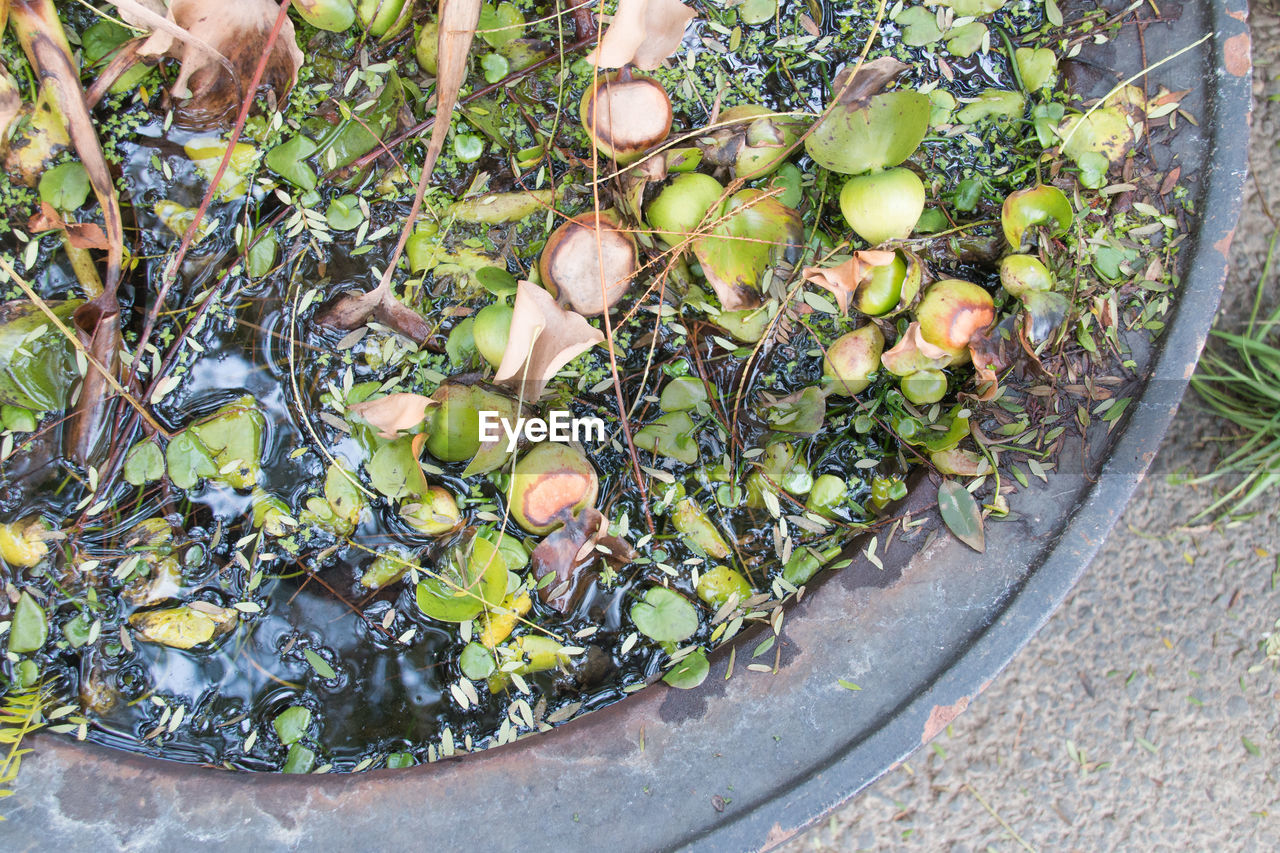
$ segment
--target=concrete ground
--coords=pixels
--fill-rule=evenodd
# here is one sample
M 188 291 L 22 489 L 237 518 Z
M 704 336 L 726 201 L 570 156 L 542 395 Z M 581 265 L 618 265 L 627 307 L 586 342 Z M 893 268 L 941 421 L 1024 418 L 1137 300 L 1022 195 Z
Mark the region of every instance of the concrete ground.
M 1188 529 L 1177 525 L 1207 503 L 1207 493 L 1168 483 L 1168 474 L 1187 465 L 1203 473 L 1219 453 L 1212 440 L 1225 429 L 1189 394 L 1174 430 L 1104 549 L 1065 604 L 1003 674 L 944 734 L 824 822 L 784 848 L 788 853 L 892 849 L 929 851 L 1280 850 L 1280 673 L 1265 661 L 1257 643 L 1280 619 L 1280 494 L 1262 503 L 1260 516 L 1230 529 Z M 1280 20 L 1275 3 L 1262 0 L 1253 6 L 1255 111 L 1251 161 L 1252 173 L 1218 326 L 1237 327 L 1247 318 L 1274 225 L 1266 211 L 1280 212 Z

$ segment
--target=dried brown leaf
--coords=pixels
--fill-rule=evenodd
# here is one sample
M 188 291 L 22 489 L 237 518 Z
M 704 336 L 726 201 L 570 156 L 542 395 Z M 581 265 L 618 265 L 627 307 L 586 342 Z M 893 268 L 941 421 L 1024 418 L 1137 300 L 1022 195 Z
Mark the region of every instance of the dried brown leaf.
M 881 92 L 891 81 L 908 68 L 907 65 L 891 57 L 883 57 L 857 66 L 849 65 L 836 75 L 831 87 L 836 94 L 838 103 L 859 109 L 866 105 L 872 97 Z
M 181 67 L 170 93 L 184 101 L 177 117 L 185 124 L 204 127 L 218 125 L 234 114 L 246 98 L 244 88 L 253 77 L 281 9 L 274 0 L 239 0 L 231 4 L 218 0 L 172 0 L 164 17 L 160 16 L 155 3 L 141 3 L 136 0 L 110 0 L 129 18 L 154 32 L 138 52 L 142 55 L 167 55 L 181 60 Z M 259 87 L 280 100 L 291 90 L 303 61 L 292 22 L 286 20 L 274 45 Z
M 552 296 L 540 287 L 522 279 L 518 284 L 507 348 L 495 376 L 496 383 L 515 389 L 525 401 L 535 401 L 540 398 L 547 384 L 565 364 L 605 340 L 604 335 L 578 313 L 560 307 Z
M 695 11 L 677 0 L 619 0 L 617 10 L 597 49 L 588 54 L 587 60 L 602 68 L 619 68 L 630 64 L 644 70 L 655 70 L 663 60 L 678 50 L 686 28 L 695 15 Z
M 66 223 L 56 210 L 46 202 L 42 202 L 40 211 L 30 217 L 27 224 L 28 231 L 35 233 L 55 230 L 64 232 L 69 242 L 74 248 L 107 250 L 109 246 L 106 236 L 101 227 L 95 223 Z
M 396 392 L 375 400 L 358 403 L 349 407 L 350 411 L 358 415 L 379 430 L 380 438 L 394 439 L 399 431 L 413 428 L 422 422 L 428 408 L 437 402 L 430 397 L 413 393 Z
M 805 267 L 801 273 L 804 279 L 830 292 L 836 300 L 841 313 L 848 313 L 850 300 L 867 274 L 871 267 L 884 266 L 892 263 L 895 258 L 895 253 L 891 251 L 876 250 L 856 251 L 849 260 L 835 267 Z

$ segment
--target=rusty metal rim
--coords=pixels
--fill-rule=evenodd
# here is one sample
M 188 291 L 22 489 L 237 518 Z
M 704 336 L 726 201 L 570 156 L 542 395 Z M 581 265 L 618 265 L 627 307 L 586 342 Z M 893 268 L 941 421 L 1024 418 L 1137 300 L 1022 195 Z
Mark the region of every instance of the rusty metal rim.
M 935 735 L 985 689 L 1045 624 L 1090 565 L 1161 446 L 1197 364 L 1221 300 L 1229 264 L 1229 253 L 1240 211 L 1247 171 L 1252 105 L 1251 44 L 1246 0 L 1213 3 L 1210 65 L 1216 72 L 1216 86 L 1211 87 L 1214 118 L 1206 186 L 1200 206 L 1203 216 L 1195 233 L 1193 254 L 1167 334 L 1163 338 L 1149 379 L 1122 436 L 1116 441 L 1094 487 L 1063 526 L 1058 542 L 1046 552 L 988 629 L 892 719 L 851 750 L 813 768 L 813 774 L 772 801 L 717 826 L 689 843 L 687 849 L 767 849 L 782 841 L 774 828 L 788 826 L 787 837 L 799 833 L 856 795 L 922 746 L 921 731 Z M 881 756 L 880 762 L 866 762 L 871 755 Z
M 718 660 L 711 679 L 695 692 L 655 687 L 552 732 L 502 748 L 410 770 L 310 777 L 220 773 L 42 736 L 24 772 L 20 810 L 6 826 L 16 847 L 118 845 L 143 838 L 167 848 L 182 840 L 218 838 L 223 844 L 345 850 L 354 833 L 388 847 L 421 843 L 427 836 L 444 849 L 463 848 L 481 839 L 493 847 L 568 850 L 599 848 L 603 833 L 618 850 L 687 848 L 703 850 L 757 849 L 781 843 L 867 786 L 962 711 L 1044 623 L 1088 565 L 1161 444 L 1203 345 L 1223 287 L 1228 249 L 1243 187 L 1250 95 L 1245 0 L 1219 0 L 1206 13 L 1216 36 L 1199 60 L 1219 73 L 1208 82 L 1212 161 L 1208 168 L 1188 274 L 1148 382 L 1095 482 L 1082 487 L 1069 518 L 1048 499 L 1040 542 L 1017 527 L 990 531 L 986 567 L 961 545 L 943 540 L 932 550 L 899 542 L 883 558 L 888 571 L 869 595 L 848 569 L 831 577 L 801 605 L 786 634 L 794 659 L 771 679 L 723 678 L 727 663 Z M 934 673 L 878 701 L 870 688 L 850 707 L 845 692 L 832 702 L 831 686 L 878 631 L 905 636 L 927 628 L 915 608 L 954 602 L 929 600 L 919 579 L 980 568 L 991 578 L 996 561 L 1008 571 L 1009 585 L 978 589 L 986 620 L 956 631 L 946 648 L 921 651 L 919 660 L 902 648 L 875 663 L 880 670 L 915 666 L 910 676 Z M 791 752 L 769 752 L 770 744 L 798 729 L 807 734 Z M 858 632 L 822 624 L 831 616 L 857 620 Z M 956 616 L 938 605 L 937 626 Z

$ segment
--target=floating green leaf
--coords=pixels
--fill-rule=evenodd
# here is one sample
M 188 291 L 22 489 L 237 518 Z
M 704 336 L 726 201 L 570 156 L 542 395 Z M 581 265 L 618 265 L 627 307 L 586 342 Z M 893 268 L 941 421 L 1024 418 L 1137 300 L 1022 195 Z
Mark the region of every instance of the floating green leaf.
M 48 636 L 48 622 L 45 612 L 30 594 L 24 590 L 14 607 L 8 641 L 8 650 L 12 653 L 28 653 L 37 651 L 42 648 Z
M 123 468 L 124 479 L 132 485 L 137 486 L 160 479 L 165 474 L 165 457 L 163 452 L 154 440 L 147 439 L 134 445 L 127 454 Z
M 659 642 L 680 642 L 689 638 L 699 629 L 699 618 L 694 605 L 681 595 L 665 587 L 655 586 L 646 591 L 642 599 L 634 604 L 630 611 L 631 619 L 641 633 Z
M 709 663 L 704 650 L 700 648 L 687 655 L 664 675 L 663 681 L 674 688 L 683 689 L 692 689 L 698 687 L 706 678 L 709 672 Z
M 307 164 L 307 159 L 315 153 L 318 147 L 314 141 L 302 135 L 297 135 L 270 150 L 265 157 L 265 163 L 268 168 L 292 184 L 304 190 L 314 190 L 317 184 L 316 172 Z
M 273 720 L 273 727 L 282 744 L 291 745 L 302 739 L 306 735 L 312 719 L 312 712 L 310 708 L 295 705 L 284 710 Z
M 460 667 L 464 676 L 472 680 L 480 680 L 486 678 L 494 672 L 496 667 L 492 654 L 481 644 L 473 641 L 467 644 L 461 652 L 459 660 Z
M 725 218 L 710 233 L 694 240 L 693 250 L 723 309 L 733 311 L 756 307 L 760 302 L 760 286 L 764 274 L 789 247 L 797 247 L 804 241 L 800 215 L 771 197 L 764 197 L 761 190 L 743 190 L 733 196 L 712 218 Z
M 313 650 L 308 648 L 303 650 L 303 655 L 316 673 L 326 679 L 332 679 L 336 677 L 336 673 L 331 664 L 323 657 Z
M 837 103 L 815 127 L 805 143 L 806 151 L 821 166 L 843 174 L 854 175 L 899 165 L 915 152 L 927 132 L 932 104 L 927 96 L 916 92 L 903 90 L 873 96 L 865 107 Z
M 938 497 L 938 505 L 943 521 L 956 537 L 976 551 L 981 552 L 985 551 L 985 539 L 981 512 L 972 494 L 959 483 L 953 480 L 944 480 L 939 488 Z
M 416 599 L 419 609 L 429 617 L 448 622 L 463 622 L 475 617 L 487 606 L 498 606 L 507 592 L 507 566 L 501 551 L 488 540 L 477 537 L 472 541 L 468 554 L 457 548 L 437 569 L 438 576 L 423 579 L 417 586 Z
M 59 211 L 66 212 L 76 210 L 87 201 L 91 186 L 87 172 L 81 163 L 74 161 L 56 166 L 48 170 L 41 176 L 38 186 L 39 198 Z

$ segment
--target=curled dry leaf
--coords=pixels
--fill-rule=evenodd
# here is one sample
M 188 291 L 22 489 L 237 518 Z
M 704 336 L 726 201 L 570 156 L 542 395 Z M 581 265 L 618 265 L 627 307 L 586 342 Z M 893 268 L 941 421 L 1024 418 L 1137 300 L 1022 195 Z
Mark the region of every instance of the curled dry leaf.
M 825 289 L 833 295 L 841 312 L 847 315 L 851 298 L 862 282 L 871 267 L 885 266 L 891 264 L 895 258 L 895 252 L 880 250 L 856 251 L 849 260 L 837 266 L 828 268 L 812 267 L 805 267 L 801 273 L 804 279 Z
M 951 355 L 945 350 L 925 340 L 921 333 L 919 323 L 913 321 L 894 347 L 882 354 L 881 361 L 886 369 L 898 376 L 906 376 L 921 370 L 941 368 L 951 363 Z
M 423 421 L 427 408 L 433 405 L 437 402 L 428 396 L 412 393 L 396 392 L 374 400 L 358 403 L 349 407 L 350 411 L 358 415 L 378 429 L 380 438 L 394 439 L 399 431 L 411 429 Z
M 883 57 L 878 59 L 858 65 L 847 66 L 838 73 L 832 84 L 832 89 L 836 96 L 836 103 L 855 109 L 860 109 L 866 106 L 874 95 L 878 94 L 896 77 L 907 70 L 909 66 L 891 57 Z
M 139 51 L 139 55 L 167 55 L 181 60 L 181 67 L 170 93 L 184 101 L 177 116 L 184 124 L 205 127 L 221 124 L 239 108 L 247 93 L 243 89 L 252 79 L 281 10 L 275 0 L 238 0 L 232 4 L 215 0 L 170 0 L 165 19 L 179 29 L 157 25 L 158 9 L 155 0 L 142 3 L 112 0 L 122 13 L 154 31 Z M 260 90 L 279 100 L 286 96 L 295 82 L 303 59 L 291 20 L 286 19 L 274 44 L 263 75 Z
M 635 552 L 625 540 L 608 533 L 609 523 L 598 510 L 588 507 L 542 540 L 532 553 L 531 560 L 533 575 L 539 581 L 538 595 L 544 603 L 562 613 L 568 613 L 576 606 L 586 588 L 586 582 L 595 571 L 602 558 L 616 570 L 635 559 Z M 555 579 L 542 583 L 542 579 L 553 574 Z M 596 546 L 602 546 L 608 553 L 601 552 Z
M 603 333 L 594 327 L 580 314 L 560 307 L 549 293 L 531 282 L 520 280 L 518 285 L 507 347 L 495 376 L 495 381 L 518 392 L 522 400 L 535 401 L 540 398 L 546 386 L 561 368 L 573 359 L 605 340 Z
M 695 11 L 677 0 L 619 0 L 617 11 L 602 38 L 599 47 L 588 54 L 587 60 L 601 68 L 619 68 L 631 64 L 643 70 L 654 70 L 668 57 L 678 50 L 686 27 L 695 15 Z
M 349 293 L 341 297 L 317 316 L 316 322 L 338 329 L 347 330 L 359 328 L 371 319 L 386 326 L 395 332 L 419 344 L 426 340 L 432 330 L 421 315 L 398 300 L 393 292 L 388 279 L 371 291 L 360 293 Z
M 106 236 L 101 227 L 95 223 L 66 223 L 56 210 L 47 202 L 42 202 L 40 211 L 30 217 L 27 224 L 28 231 L 35 233 L 50 231 L 60 231 L 66 234 L 67 240 L 73 248 L 107 250 L 109 245 Z

